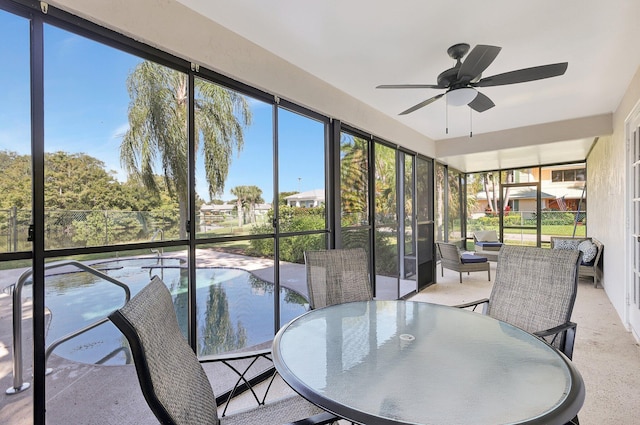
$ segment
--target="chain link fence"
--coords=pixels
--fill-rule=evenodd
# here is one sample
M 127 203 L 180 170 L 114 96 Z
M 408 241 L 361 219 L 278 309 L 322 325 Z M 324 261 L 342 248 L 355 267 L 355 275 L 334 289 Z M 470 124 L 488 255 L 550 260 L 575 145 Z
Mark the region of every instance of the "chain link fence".
M 176 239 L 179 235 L 179 214 L 177 210 L 137 211 L 91 210 L 45 210 L 45 237 L 46 249 L 76 248 L 81 247 L 122 244 L 164 239 Z M 29 240 L 29 227 L 32 222 L 31 211 L 14 208 L 0 209 L 0 252 L 14 252 L 31 250 L 31 244 Z

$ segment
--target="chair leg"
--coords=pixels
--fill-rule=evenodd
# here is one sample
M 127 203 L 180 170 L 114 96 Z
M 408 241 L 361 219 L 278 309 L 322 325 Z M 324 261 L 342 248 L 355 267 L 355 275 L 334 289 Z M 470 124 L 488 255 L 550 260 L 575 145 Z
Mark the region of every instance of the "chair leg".
M 462 272 L 459 272 L 459 283 L 462 283 Z
M 488 269 L 488 281 L 492 280 L 491 279 L 490 266 Z

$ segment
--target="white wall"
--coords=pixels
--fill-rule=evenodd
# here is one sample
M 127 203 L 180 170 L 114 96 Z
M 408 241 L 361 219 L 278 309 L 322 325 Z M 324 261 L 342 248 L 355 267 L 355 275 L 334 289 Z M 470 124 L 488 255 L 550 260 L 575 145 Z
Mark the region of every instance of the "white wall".
M 56 0 L 49 3 L 54 6 L 145 43 L 228 76 L 234 79 L 285 99 L 374 134 L 386 140 L 431 157 L 435 156 L 434 142 L 425 136 L 357 100 L 319 79 L 234 33 L 172 0 Z
M 639 68 L 625 95 L 614 114 L 614 130 L 612 136 L 600 138 L 587 159 L 587 177 L 588 203 L 587 207 L 588 225 L 588 235 L 600 240 L 604 245 L 604 289 L 622 320 L 626 325 L 626 290 L 627 264 L 625 215 L 626 201 L 625 197 L 626 179 L 626 147 L 624 121 L 634 106 L 640 99 L 640 68 Z

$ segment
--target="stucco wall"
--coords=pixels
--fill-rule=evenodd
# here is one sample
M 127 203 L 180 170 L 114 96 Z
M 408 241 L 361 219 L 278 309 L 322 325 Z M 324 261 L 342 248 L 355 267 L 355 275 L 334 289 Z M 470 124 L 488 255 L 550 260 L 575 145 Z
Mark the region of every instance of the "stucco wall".
M 627 325 L 626 298 L 626 291 L 628 268 L 628 254 L 626 248 L 626 207 L 627 163 L 625 133 L 625 120 L 640 99 L 640 68 L 635 76 L 614 115 L 614 133 L 609 137 L 600 138 L 587 159 L 588 172 L 587 181 L 589 203 L 587 207 L 588 225 L 588 234 L 604 243 L 604 288 L 623 322 Z

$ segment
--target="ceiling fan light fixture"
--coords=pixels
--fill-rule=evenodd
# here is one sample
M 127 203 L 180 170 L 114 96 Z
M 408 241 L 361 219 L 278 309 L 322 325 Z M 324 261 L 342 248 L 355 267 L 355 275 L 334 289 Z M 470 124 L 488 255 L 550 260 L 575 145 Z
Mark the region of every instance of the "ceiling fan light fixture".
M 467 105 L 474 100 L 478 93 L 474 88 L 468 87 L 464 87 L 448 91 L 446 95 L 448 104 L 454 106 L 462 106 Z

